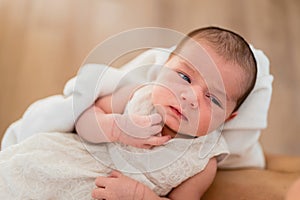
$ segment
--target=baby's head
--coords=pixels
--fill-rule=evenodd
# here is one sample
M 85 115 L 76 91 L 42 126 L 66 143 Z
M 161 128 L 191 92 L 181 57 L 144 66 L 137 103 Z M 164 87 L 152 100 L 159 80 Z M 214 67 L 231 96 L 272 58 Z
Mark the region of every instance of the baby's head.
M 167 127 L 173 131 L 196 136 L 204 135 L 220 127 L 223 123 L 237 115 L 237 110 L 249 94 L 253 88 L 255 83 L 257 70 L 255 58 L 247 42 L 239 35 L 228 30 L 215 27 L 208 27 L 195 30 L 182 40 L 167 61 L 161 72 L 153 89 L 152 96 L 152 102 L 164 119 Z
M 239 95 L 236 106 L 234 111 L 237 111 L 240 106 L 244 101 L 250 93 L 254 87 L 256 80 L 257 68 L 257 64 L 253 53 L 249 45 L 244 38 L 237 34 L 229 30 L 224 29 L 217 27 L 208 27 L 195 30 L 191 32 L 180 42 L 175 51 L 175 52 L 179 52 L 183 49 L 185 45 L 191 38 L 195 40 L 192 43 L 198 42 L 208 53 L 210 56 L 208 48 L 223 59 L 222 60 L 229 63 L 229 64 L 236 65 L 241 68 L 246 76 L 243 79 L 243 85 L 242 92 L 243 94 Z M 216 59 L 212 61 L 217 62 Z

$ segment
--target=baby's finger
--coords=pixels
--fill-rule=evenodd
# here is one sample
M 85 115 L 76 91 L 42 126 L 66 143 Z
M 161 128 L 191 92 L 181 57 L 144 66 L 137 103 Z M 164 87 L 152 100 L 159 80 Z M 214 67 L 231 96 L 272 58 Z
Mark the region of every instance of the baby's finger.
M 135 115 L 131 115 L 130 118 L 130 119 L 134 126 L 141 128 L 143 128 L 150 127 L 152 124 L 152 118 L 151 120 L 150 116 Z
M 141 128 L 150 127 L 152 125 L 158 124 L 161 123 L 162 119 L 162 117 L 158 114 L 153 114 L 151 115 L 144 116 L 138 115 L 132 115 L 131 118 L 133 122 L 136 126 Z
M 112 170 L 110 174 L 109 173 L 109 177 L 116 178 L 118 178 L 123 174 L 121 173 L 120 172 L 116 170 Z
M 107 186 L 108 178 L 106 177 L 98 176 L 100 177 L 97 177 L 95 181 L 95 185 L 100 188 L 105 188 L 106 184 Z
M 91 195 L 93 199 L 100 199 L 98 200 L 103 199 L 109 199 L 111 195 L 109 195 L 109 193 L 104 189 L 106 188 L 97 188 L 93 190 Z
M 143 129 L 138 136 L 134 136 L 136 137 L 139 138 L 149 138 L 151 136 L 156 135 L 160 133 L 161 133 L 163 127 L 160 125 L 156 125 L 146 128 Z
M 145 142 L 145 144 L 147 144 L 153 146 L 158 146 L 162 145 L 171 139 L 171 136 L 152 136 L 148 138 L 147 138 Z
M 152 133 L 148 136 L 159 134 L 157 133 L 161 133 L 163 127 L 160 125 L 155 125 L 149 128 L 151 130 L 148 132 Z
M 162 122 L 162 118 L 161 115 L 160 115 L 156 113 L 151 115 L 150 116 L 151 124 L 154 125 L 154 124 L 158 124 Z
M 144 144 L 140 146 L 139 147 L 139 148 L 148 149 L 152 148 L 153 146 L 148 144 Z

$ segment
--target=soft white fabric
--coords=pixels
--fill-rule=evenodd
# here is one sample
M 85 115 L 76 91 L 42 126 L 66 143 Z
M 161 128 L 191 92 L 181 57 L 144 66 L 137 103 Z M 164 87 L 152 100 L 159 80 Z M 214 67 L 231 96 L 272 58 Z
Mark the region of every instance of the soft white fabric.
M 188 178 L 203 170 L 211 157 L 226 155 L 228 152 L 225 140 L 216 131 L 210 134 L 196 139 L 182 139 L 176 138 L 163 145 L 150 150 L 137 148 L 116 143 L 106 143 L 98 144 L 82 143 L 77 134 L 52 132 L 50 133 L 42 133 L 34 135 L 21 143 L 9 147 L 0 152 L 0 199 L 73 199 L 82 200 L 91 199 L 91 192 L 94 187 L 94 182 L 97 176 L 106 176 L 110 173 L 112 168 L 120 171 L 124 174 L 129 176 L 145 184 L 153 190 L 157 195 L 166 195 L 170 190 L 178 185 Z
M 116 169 L 146 185 L 158 195 L 165 195 L 188 178 L 202 171 L 206 166 L 210 158 L 216 156 L 218 162 L 222 161 L 228 153 L 228 148 L 224 139 L 219 131 L 215 131 L 207 135 L 197 138 L 184 139 L 178 138 L 171 140 L 162 146 L 156 147 L 152 149 L 142 149 L 116 143 L 91 144 L 83 141 L 77 134 L 52 132 L 36 134 L 20 143 L 7 148 L 0 153 L 0 199 L 76 199 L 81 200 L 90 199 L 90 193 L 94 186 L 94 181 L 97 176 L 107 176 L 112 169 Z M 126 107 L 125 113 L 132 113 L 142 115 L 157 114 L 151 100 L 152 87 L 142 87 L 136 91 Z M 140 137 L 140 129 L 133 134 Z
M 63 95 L 52 96 L 38 101 L 32 104 L 25 112 L 21 119 L 11 125 L 7 130 L 2 141 L 2 150 L 13 144 L 17 144 L 32 135 L 43 132 L 71 132 L 74 128 L 74 123 L 80 114 L 87 108 L 99 97 L 111 93 L 116 89 L 125 84 L 132 82 L 139 82 L 150 81 L 155 79 L 160 68 L 167 59 L 170 53 L 174 48 L 169 49 L 155 49 L 149 50 L 134 59 L 119 70 L 107 66 L 96 64 L 88 64 L 83 66 L 80 70 L 77 76 L 72 79 L 66 84 Z M 269 61 L 262 51 L 252 48 L 258 63 L 258 73 L 257 82 L 255 88 L 249 97 L 239 110 L 239 115 L 231 121 L 225 124 L 223 132 L 224 137 L 229 147 L 231 154 L 219 167 L 229 168 L 240 167 L 265 167 L 264 156 L 258 140 L 260 134 L 260 130 L 266 127 L 267 123 L 267 113 L 271 97 L 273 77 L 269 74 Z

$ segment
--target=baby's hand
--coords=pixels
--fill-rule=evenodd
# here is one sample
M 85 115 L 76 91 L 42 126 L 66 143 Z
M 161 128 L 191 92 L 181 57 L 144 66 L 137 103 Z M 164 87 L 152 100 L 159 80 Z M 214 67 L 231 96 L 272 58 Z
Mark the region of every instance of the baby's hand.
M 167 136 L 154 136 L 162 132 L 162 117 L 158 114 L 153 114 L 148 116 L 134 115 L 124 115 L 115 115 L 115 123 L 112 131 L 113 133 L 113 140 L 116 141 L 133 146 L 144 148 L 151 148 L 152 146 L 156 146 L 161 145 L 171 138 Z
M 146 186 L 143 184 L 129 177 L 124 175 L 121 173 L 117 171 L 112 171 L 110 175 L 107 177 L 101 176 L 97 177 L 95 181 L 95 185 L 97 186 L 92 192 L 92 197 L 95 199 L 99 199 L 118 200 L 122 199 L 123 200 L 144 199 L 144 191 Z
M 162 128 L 161 121 L 162 123 L 162 117 L 158 114 L 153 114 L 148 116 L 144 116 L 132 114 L 130 115 L 120 115 L 116 116 L 115 121 L 115 125 L 119 128 L 121 132 L 130 136 L 138 138 L 147 138 L 153 135 L 155 135 L 161 132 Z

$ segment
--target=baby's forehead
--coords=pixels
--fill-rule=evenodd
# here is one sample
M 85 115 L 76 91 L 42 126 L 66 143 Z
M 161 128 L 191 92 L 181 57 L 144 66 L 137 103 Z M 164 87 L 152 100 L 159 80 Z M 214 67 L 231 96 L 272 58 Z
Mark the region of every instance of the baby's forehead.
M 188 63 L 195 68 L 200 67 L 204 65 L 209 66 L 214 66 L 216 61 L 214 59 L 219 57 L 216 52 L 214 48 L 211 47 L 207 44 L 203 42 L 196 42 L 193 40 L 189 40 L 184 43 L 179 47 L 175 49 L 172 53 L 173 56 L 176 56 L 182 60 Z
M 222 70 L 235 71 L 237 66 L 240 67 L 235 61 L 231 60 L 220 54 L 215 46 L 204 40 L 197 41 L 193 40 L 189 40 L 183 44 L 172 53 L 172 57 L 176 57 L 178 61 L 184 63 L 193 69 L 201 74 L 207 75 L 212 73 L 218 74 Z M 242 72 L 239 69 L 238 72 Z
M 220 73 L 219 68 L 213 59 L 207 52 L 202 49 L 195 48 L 191 48 L 183 51 L 178 52 L 174 52 L 170 58 L 170 60 L 173 65 L 172 67 L 178 68 L 178 69 L 186 71 L 193 72 L 189 75 L 198 75 L 204 77 L 208 79 L 215 79 L 216 77 L 220 77 Z

